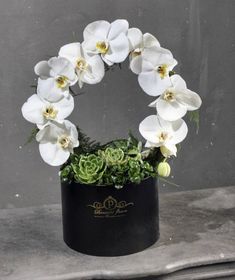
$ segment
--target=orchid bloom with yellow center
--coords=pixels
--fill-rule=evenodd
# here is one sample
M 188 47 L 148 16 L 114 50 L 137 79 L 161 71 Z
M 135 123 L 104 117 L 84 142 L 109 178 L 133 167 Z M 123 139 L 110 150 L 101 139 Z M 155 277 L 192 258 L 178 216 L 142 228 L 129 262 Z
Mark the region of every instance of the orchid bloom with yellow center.
M 157 147 L 165 149 L 165 155 L 166 153 L 166 148 L 168 151 L 168 155 L 176 155 L 177 150 L 176 145 L 177 144 L 184 140 L 186 136 L 188 131 L 187 126 L 184 120 L 180 119 L 174 122 L 170 122 L 162 119 L 159 115 L 152 115 L 147 117 L 141 122 L 139 126 L 139 130 L 141 134 L 147 141 L 145 145 L 147 147 Z
M 155 46 L 144 50 L 142 54 L 141 73 L 139 73 L 138 80 L 139 84 L 146 94 L 153 96 L 157 96 L 160 95 L 171 86 L 171 83 L 169 73 L 177 64 L 177 61 L 173 57 L 173 56 L 169 50 L 159 47 Z
M 90 55 L 99 54 L 104 62 L 110 66 L 116 63 L 120 63 L 124 61 L 127 57 L 129 53 L 129 42 L 127 36 L 128 29 L 129 25 L 127 21 L 122 19 L 118 19 L 111 23 L 103 20 L 93 22 L 87 25 L 83 33 L 84 38 L 84 42 L 82 44 L 85 51 Z
M 36 135 L 36 139 L 39 143 L 39 150 L 42 157 L 44 161 L 50 165 L 54 166 L 58 166 L 62 164 L 67 161 L 74 148 L 79 146 L 78 135 L 77 131 L 76 126 L 69 121 L 65 120 L 60 123 L 52 121 L 43 127 Z
M 35 73 L 39 76 L 38 81 L 37 93 L 41 98 L 46 100 L 50 102 L 56 102 L 63 98 L 64 96 L 68 97 L 69 93 L 69 86 L 74 85 L 77 81 L 77 77 L 73 66 L 70 61 L 65 58 L 59 57 L 53 57 L 47 61 L 39 61 L 34 68 Z
M 156 37 L 155 38 L 152 34 L 148 33 L 143 34 L 141 30 L 137 28 L 130 28 L 128 31 L 127 35 L 129 42 L 130 54 L 129 59 L 130 57 L 130 69 L 136 74 L 140 74 L 142 71 L 142 64 L 143 54 L 145 50 L 154 47 L 160 47 L 160 44 Z
M 84 83 L 91 84 L 95 84 L 100 82 L 104 76 L 105 71 L 104 70 L 104 64 L 102 60 L 98 54 L 92 55 L 92 56 L 87 54 L 82 45 L 83 44 L 77 43 L 72 43 L 66 45 L 62 47 L 61 48 L 58 55 L 67 59 L 71 62 L 73 66 L 77 76 L 77 80 L 80 88 L 82 88 L 82 87 Z
M 168 88 L 153 102 L 148 106 L 155 107 L 160 117 L 166 120 L 170 121 L 174 121 L 183 117 L 189 111 L 198 110 L 202 102 L 200 96 L 196 93 L 188 89 L 185 82 L 179 75 L 176 74 L 170 77 L 171 86 Z
M 36 94 L 34 94 L 23 104 L 22 109 L 22 113 L 25 119 L 32 123 L 36 124 L 39 128 L 45 125 L 49 121 L 54 120 L 60 122 L 69 116 L 72 112 L 74 108 L 74 100 L 72 96 L 67 97 L 69 98 L 64 97 L 64 98 L 57 102 L 52 103 L 42 99 Z

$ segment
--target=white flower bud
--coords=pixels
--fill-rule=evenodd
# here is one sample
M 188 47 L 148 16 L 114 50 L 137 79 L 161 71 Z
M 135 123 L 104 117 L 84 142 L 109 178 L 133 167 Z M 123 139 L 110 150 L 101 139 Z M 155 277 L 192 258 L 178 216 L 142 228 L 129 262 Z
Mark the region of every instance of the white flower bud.
M 162 162 L 158 164 L 157 171 L 159 176 L 164 177 L 168 177 L 170 175 L 171 169 L 170 165 L 166 162 Z

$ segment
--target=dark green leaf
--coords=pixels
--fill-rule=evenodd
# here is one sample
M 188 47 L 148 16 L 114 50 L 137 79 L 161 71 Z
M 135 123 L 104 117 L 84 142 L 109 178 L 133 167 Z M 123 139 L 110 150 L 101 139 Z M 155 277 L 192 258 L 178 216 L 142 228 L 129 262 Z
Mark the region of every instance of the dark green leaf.
M 196 127 L 196 132 L 198 135 L 199 127 L 199 122 L 200 120 L 199 115 L 199 111 L 197 110 L 193 111 L 189 111 L 188 114 L 189 120 L 195 123 Z
M 175 74 L 175 71 L 171 71 L 173 70 L 169 71 L 169 75 L 170 77 Z
M 39 130 L 36 126 L 35 128 L 33 128 L 30 135 L 27 140 L 24 144 L 24 146 L 30 143 L 34 140 L 35 140 L 36 135 Z

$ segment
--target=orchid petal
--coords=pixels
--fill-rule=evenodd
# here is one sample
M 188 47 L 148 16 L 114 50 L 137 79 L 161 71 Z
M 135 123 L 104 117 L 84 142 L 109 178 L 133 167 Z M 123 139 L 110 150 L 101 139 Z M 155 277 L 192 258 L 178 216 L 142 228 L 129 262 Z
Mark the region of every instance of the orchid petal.
M 130 28 L 128 31 L 127 36 L 129 40 L 130 51 L 132 51 L 141 46 L 143 38 L 143 35 L 140 29 L 136 28 Z
M 57 141 L 58 135 L 63 133 L 63 130 L 62 130 L 53 123 L 50 123 L 48 124 L 36 134 L 36 140 L 41 143 L 56 143 Z
M 142 57 L 143 56 L 139 55 L 131 59 L 130 64 L 130 69 L 131 69 L 133 73 L 138 74 L 140 74 L 142 70 Z
M 122 33 L 126 34 L 128 30 L 129 26 L 129 24 L 127 20 L 121 19 L 117 19 L 111 23 L 109 31 L 107 37 L 108 41 L 114 40 L 116 38 Z
M 113 40 L 109 42 L 109 47 L 108 51 L 104 56 L 105 58 L 111 62 L 115 63 L 119 63 L 124 61 L 128 55 L 129 53 L 129 43 L 127 38 L 125 34 L 124 33 L 120 33 L 118 37 L 117 37 Z
M 187 89 L 187 87 L 186 83 L 180 75 L 176 74 L 175 74 L 170 77 L 173 87 L 177 89 Z
M 170 142 L 173 144 L 177 144 L 183 141 L 186 137 L 188 132 L 188 128 L 184 120 L 180 119 L 179 120 L 172 122 L 172 128 L 174 135 L 174 136 Z
M 161 129 L 161 126 L 158 118 L 157 115 L 152 115 L 147 117 L 140 123 L 139 128 L 139 130 L 142 136 L 148 141 L 155 144 L 154 145 L 158 144 L 157 143 L 157 131 Z M 160 146 L 160 143 L 159 145 L 156 146 Z
M 99 52 L 97 48 L 96 49 L 96 44 L 98 40 L 99 42 L 99 38 L 94 38 L 91 40 L 87 40 L 82 42 L 82 47 L 85 51 L 87 53 L 90 55 L 99 54 Z
M 89 66 L 88 70 L 83 73 L 82 77 L 81 77 L 83 82 L 90 84 L 95 84 L 100 82 L 104 76 L 105 73 L 104 68 L 104 64 L 100 56 L 96 55 L 91 57 L 90 57 L 87 62 L 88 62 Z
M 54 106 L 58 111 L 56 119 L 59 120 L 63 120 L 69 116 L 72 112 L 74 108 L 74 99 L 70 94 L 67 98 L 65 97 L 56 103 L 53 103 Z
M 143 55 L 142 58 L 142 71 L 140 72 L 146 72 L 155 71 L 156 68 L 152 65 L 152 63 L 146 60 L 143 60 Z
M 110 23 L 106 21 L 102 20 L 101 20 L 90 23 L 86 27 L 83 33 L 84 41 L 88 40 L 92 40 L 95 38 L 93 37 L 98 37 L 99 41 L 100 39 L 101 41 L 106 39 L 109 31 L 110 29 Z
M 39 148 L 40 154 L 43 160 L 48 164 L 52 166 L 59 166 L 66 162 L 68 159 L 70 155 L 70 153 L 68 150 L 64 150 L 62 149 L 56 144 L 48 143 L 44 143 L 46 144 L 39 144 Z
M 142 52 L 143 58 L 143 59 L 148 61 L 151 62 L 153 66 L 156 66 L 164 64 L 169 65 L 169 66 L 176 63 L 173 57 L 171 52 L 169 50 L 159 47 L 151 47 L 153 48 L 148 48 L 144 49 L 143 54 Z
M 160 47 L 160 44 L 156 37 L 155 38 L 152 34 L 148 33 L 145 33 L 143 36 L 143 42 L 144 48 L 149 48 L 153 47 L 157 46 L 155 47 Z
M 21 110 L 22 110 L 23 117 L 28 121 L 32 123 L 39 124 L 44 124 L 44 118 L 42 112 L 42 108 L 44 105 L 43 101 L 38 97 L 39 96 L 35 94 L 28 98 L 28 99 L 23 105 Z
M 147 72 L 143 72 L 139 74 L 138 79 L 139 84 L 145 93 L 149 94 L 147 95 L 156 96 L 161 95 L 171 84 L 170 78 L 168 76 L 162 79 L 159 74 L 155 71 L 151 71 Z
M 145 146 L 146 148 L 159 147 L 159 145 L 157 146 L 155 146 L 157 145 L 149 141 L 146 141 Z
M 186 109 L 190 111 L 196 110 L 201 106 L 202 102 L 200 96 L 196 93 L 190 90 L 186 89 L 186 90 L 181 91 L 177 93 L 176 98 L 179 103 L 184 106 L 185 106 Z
M 64 97 L 67 97 L 69 94 L 69 90 L 65 88 L 66 89 L 62 89 L 58 87 L 54 78 L 49 78 L 45 80 L 43 80 L 39 78 L 38 81 L 37 94 L 38 94 L 40 98 L 44 99 L 50 102 L 56 102 L 60 100 Z
M 166 101 L 161 97 L 157 100 L 156 105 L 157 111 L 161 118 L 162 118 L 169 121 L 174 121 L 181 118 L 182 117 L 186 114 L 187 110 L 184 106 L 179 106 L 181 105 L 177 103 L 179 102 L 173 101 L 169 101 L 171 102 Z
M 109 66 L 111 66 L 115 63 L 113 62 L 108 60 L 104 54 L 101 54 L 102 60 Z
M 46 78 L 50 77 L 50 68 L 47 61 L 41 61 L 39 62 L 35 65 L 34 70 L 35 74 L 41 77 L 42 78 L 46 79 Z
M 77 43 L 73 43 L 67 44 L 60 48 L 59 52 L 59 56 L 66 58 L 72 63 L 74 67 L 76 67 L 77 59 L 82 57 L 82 54 L 81 45 L 78 41 Z
M 177 152 L 177 149 L 176 145 L 168 143 L 166 143 L 163 147 L 163 149 L 161 149 L 161 153 L 162 153 L 165 158 L 166 156 L 166 158 L 171 156 L 172 155 L 176 156 Z
M 69 60 L 63 57 L 54 57 L 50 59 L 49 58 L 48 64 L 51 68 L 51 73 L 54 74 L 50 76 L 64 76 L 68 78 L 68 79 L 72 81 L 76 79 L 75 71 L 73 66 Z
M 70 122 L 71 121 L 65 120 L 64 123 L 65 128 L 68 132 L 69 130 L 69 133 L 71 137 L 73 145 L 73 147 L 75 147 L 79 146 L 78 136 L 78 132 L 75 125 Z

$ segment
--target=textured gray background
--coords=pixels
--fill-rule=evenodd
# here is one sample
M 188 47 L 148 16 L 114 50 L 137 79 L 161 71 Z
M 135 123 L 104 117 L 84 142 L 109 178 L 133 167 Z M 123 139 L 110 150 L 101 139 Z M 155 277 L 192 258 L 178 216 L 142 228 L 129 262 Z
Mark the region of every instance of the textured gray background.
M 181 187 L 177 187 L 164 184 L 160 191 L 184 190 L 231 185 L 235 183 L 234 166 L 234 83 L 235 23 L 234 19 L 235 1 L 200 0 L 196 1 L 184 0 L 145 0 L 65 0 L 0 0 L 0 146 L 1 163 L 0 168 L 0 208 L 20 207 L 48 203 L 55 203 L 60 201 L 58 169 L 48 166 L 41 160 L 36 143 L 23 146 L 33 126 L 22 118 L 20 108 L 33 91 L 29 86 L 35 82 L 33 67 L 38 61 L 57 54 L 59 47 L 67 43 L 82 40 L 82 31 L 88 23 L 100 19 L 114 20 L 118 18 L 126 18 L 132 26 L 139 27 L 142 31 L 155 34 L 163 46 L 171 50 L 179 63 L 177 70 L 186 80 L 189 88 L 199 93 L 203 100 L 200 117 L 201 121 L 199 134 L 197 136 L 191 123 L 189 134 L 172 166 L 173 170 L 171 180 Z M 76 109 L 69 119 L 78 124 L 92 137 L 105 142 L 115 137 L 126 136 L 130 128 L 138 135 L 138 125 L 141 120 L 155 111 L 146 105 L 153 99 L 145 94 L 138 85 L 137 77 L 128 70 L 128 64 L 124 63 L 122 70 L 107 73 L 102 83 L 84 88 L 86 94 L 76 98 Z

